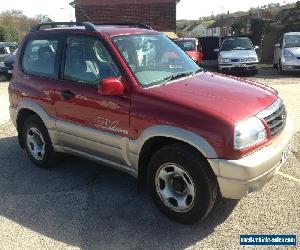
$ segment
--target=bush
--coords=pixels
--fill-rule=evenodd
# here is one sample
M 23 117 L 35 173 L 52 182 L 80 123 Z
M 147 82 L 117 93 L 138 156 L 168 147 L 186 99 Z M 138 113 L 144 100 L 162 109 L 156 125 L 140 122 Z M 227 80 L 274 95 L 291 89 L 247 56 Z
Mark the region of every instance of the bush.
M 0 26 L 0 42 L 14 42 L 19 41 L 20 37 L 17 29 L 11 26 Z
M 4 27 L 2 26 L 0 26 L 0 42 L 4 42 L 6 38 L 6 31 Z

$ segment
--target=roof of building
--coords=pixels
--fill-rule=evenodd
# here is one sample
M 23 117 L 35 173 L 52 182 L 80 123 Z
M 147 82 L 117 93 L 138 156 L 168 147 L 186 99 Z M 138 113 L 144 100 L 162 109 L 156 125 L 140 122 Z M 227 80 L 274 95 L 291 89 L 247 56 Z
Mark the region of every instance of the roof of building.
M 217 20 L 212 24 L 208 26 L 208 28 L 212 28 L 223 27 L 221 26 L 226 27 L 231 26 L 237 19 L 233 17 L 226 17 L 222 18 L 218 20 Z
M 148 4 L 157 3 L 167 3 L 172 2 L 176 3 L 176 4 L 180 2 L 180 0 L 99 0 L 75 0 L 71 2 L 70 5 L 74 7 L 74 6 L 79 5 L 91 5 L 95 6 L 104 5 L 110 5 L 129 4 L 141 4 L 150 3 Z

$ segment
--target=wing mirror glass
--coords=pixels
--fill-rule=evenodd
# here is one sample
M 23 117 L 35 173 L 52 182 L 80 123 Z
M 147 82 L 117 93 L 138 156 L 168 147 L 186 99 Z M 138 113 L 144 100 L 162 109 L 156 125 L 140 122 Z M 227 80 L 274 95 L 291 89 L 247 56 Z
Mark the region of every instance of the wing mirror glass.
M 219 52 L 220 50 L 221 49 L 218 48 L 214 49 L 214 52 Z

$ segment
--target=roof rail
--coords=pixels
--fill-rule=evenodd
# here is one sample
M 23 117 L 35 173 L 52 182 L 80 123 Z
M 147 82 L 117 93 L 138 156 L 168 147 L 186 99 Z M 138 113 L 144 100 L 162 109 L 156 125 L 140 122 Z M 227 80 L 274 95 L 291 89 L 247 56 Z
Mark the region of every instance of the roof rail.
M 109 25 L 124 26 L 130 26 L 140 28 L 151 30 L 153 30 L 152 27 L 149 26 L 149 25 L 138 23 L 132 23 L 128 22 L 130 23 L 122 22 L 117 22 L 113 23 L 100 23 L 96 25 Z
M 49 22 L 47 23 L 43 23 L 37 24 L 32 26 L 31 31 L 32 32 L 36 32 L 42 28 L 40 27 L 47 26 L 51 26 L 49 27 L 54 28 L 60 25 L 63 25 L 71 27 L 72 26 L 84 26 L 86 30 L 91 31 L 96 31 L 96 30 L 95 26 L 91 23 L 87 22 Z

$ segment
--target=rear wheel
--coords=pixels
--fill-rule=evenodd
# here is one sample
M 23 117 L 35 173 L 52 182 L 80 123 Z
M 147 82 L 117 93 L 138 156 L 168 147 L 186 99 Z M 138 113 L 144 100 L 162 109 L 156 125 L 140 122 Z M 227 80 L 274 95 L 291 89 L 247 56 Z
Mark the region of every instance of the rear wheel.
M 57 153 L 54 152 L 51 141 L 47 129 L 44 124 L 38 116 L 34 115 L 27 118 L 21 131 L 24 144 L 27 153 L 32 162 L 38 166 L 44 168 L 48 168 L 57 161 L 58 157 L 57 158 Z
M 217 195 L 217 181 L 206 160 L 186 146 L 178 144 L 173 144 L 165 147 L 158 151 L 152 158 L 148 167 L 148 185 L 153 199 L 161 211 L 169 217 L 179 222 L 189 224 L 194 223 L 203 218 L 210 212 L 215 203 Z

